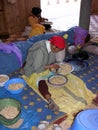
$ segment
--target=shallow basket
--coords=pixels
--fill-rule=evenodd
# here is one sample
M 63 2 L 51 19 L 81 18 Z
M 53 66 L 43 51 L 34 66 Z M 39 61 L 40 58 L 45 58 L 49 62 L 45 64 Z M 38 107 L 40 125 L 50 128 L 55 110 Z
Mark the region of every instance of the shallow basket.
M 18 112 L 19 111 L 18 115 L 14 118 L 12 119 L 8 119 L 4 117 L 4 116 L 0 114 L 0 123 L 7 126 L 11 125 L 17 122 L 20 116 L 21 110 L 21 105 L 19 101 L 15 99 L 11 98 L 0 98 L 0 113 L 2 109 L 9 106 L 15 106 L 13 107 L 17 108 Z
M 70 73 L 73 72 L 74 68 L 73 67 L 70 63 L 64 62 L 58 64 L 61 66 L 64 65 L 63 69 L 60 67 L 57 71 L 58 74 L 65 75 Z M 69 68 L 70 68 L 70 69 L 69 70 Z M 66 70 L 63 70 L 64 69 Z
M 20 78 L 13 78 L 11 79 L 5 83 L 5 89 L 7 90 L 12 94 L 17 94 L 21 93 L 26 85 L 26 83 L 24 79 Z M 19 89 L 15 90 L 13 90 L 9 89 L 9 85 L 12 84 L 17 84 L 18 83 L 22 83 L 23 85 L 23 87 Z

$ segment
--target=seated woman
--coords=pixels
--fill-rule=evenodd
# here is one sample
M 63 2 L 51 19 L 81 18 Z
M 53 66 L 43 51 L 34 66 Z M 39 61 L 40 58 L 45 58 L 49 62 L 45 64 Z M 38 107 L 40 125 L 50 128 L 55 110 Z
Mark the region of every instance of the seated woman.
M 38 7 L 33 7 L 32 10 L 32 14 L 33 15 L 29 16 L 28 20 L 29 24 L 32 28 L 31 33 L 30 31 L 29 37 L 30 37 L 41 34 L 45 33 L 45 27 L 42 25 L 40 23 L 42 19 L 45 20 L 43 19 L 45 18 L 41 18 L 41 14 L 42 10 Z
M 63 37 L 59 36 L 54 36 L 52 37 L 48 40 L 43 40 L 34 44 L 29 50 L 27 58 L 25 68 L 24 66 L 25 75 L 29 76 L 33 73 L 39 73 L 47 69 L 53 68 L 55 69 L 59 68 L 59 65 L 57 64 L 53 64 L 56 63 L 58 61 L 62 62 L 63 61 L 65 57 L 65 53 L 66 43 Z M 53 110 L 54 111 L 58 111 L 59 109 L 59 108 L 51 98 L 51 96 L 47 93 L 49 93 L 48 91 L 48 87 L 45 82 L 46 81 L 43 81 L 39 83 L 39 90 L 42 95 L 46 98 L 49 103 L 49 108 Z M 56 59 L 56 57 L 59 57 L 58 55 L 60 55 L 60 59 Z M 59 52 L 61 53 L 58 53 Z M 62 55 L 64 56 L 61 56 Z
M 29 49 L 27 57 L 25 66 L 24 67 L 24 71 L 26 76 L 30 76 L 31 74 L 37 72 L 35 73 L 39 73 L 47 69 L 54 68 L 55 68 L 55 69 L 59 67 L 57 64 L 53 64 L 57 62 L 56 55 L 58 55 L 58 52 L 62 52 L 62 55 L 64 55 L 62 58 L 61 56 L 62 60 L 63 61 L 65 57 L 65 53 L 66 43 L 63 37 L 59 36 L 54 36 L 52 37 L 48 40 L 42 40 L 38 42 L 37 42 Z

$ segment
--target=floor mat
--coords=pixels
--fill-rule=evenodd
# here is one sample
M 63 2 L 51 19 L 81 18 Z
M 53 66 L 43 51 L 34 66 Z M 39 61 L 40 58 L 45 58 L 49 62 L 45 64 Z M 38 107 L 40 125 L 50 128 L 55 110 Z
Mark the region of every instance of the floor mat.
M 4 87 L 0 87 L 0 98 L 10 97 L 19 100 L 22 106 L 22 109 L 20 119 L 23 119 L 23 122 L 19 128 L 16 129 L 18 130 L 31 130 L 32 126 L 34 129 L 38 125 L 41 120 L 44 120 L 49 122 L 53 122 L 58 119 L 59 119 L 66 115 L 65 114 L 64 112 L 54 112 L 48 109 L 47 103 L 39 96 L 27 85 L 24 89 L 24 91 L 22 93 L 18 94 L 11 94 L 4 89 Z M 0 130 L 11 130 L 11 128 L 8 128 L 2 125 L 0 125 Z M 13 127 L 12 130 L 14 130 Z
M 88 53 L 89 55 L 89 59 L 85 61 L 90 65 L 85 69 L 77 72 L 73 72 L 73 73 L 82 79 L 86 84 L 87 88 L 91 90 L 92 92 L 97 93 L 98 91 L 98 55 L 96 55 L 92 53 Z
M 90 40 L 91 42 L 98 43 L 98 37 L 94 37 L 96 38 L 93 38 Z
M 7 92 L 4 88 L 0 88 L 0 98 L 7 97 L 11 97 L 19 100 L 22 104 L 22 108 L 21 119 L 25 119 L 24 120 L 22 124 L 17 130 L 31 130 L 31 128 L 33 128 L 32 130 L 36 130 L 36 126 L 37 126 L 40 120 L 45 120 L 51 122 L 59 121 L 57 120 L 60 119 L 63 121 L 65 118 L 65 113 L 63 112 L 55 113 L 51 111 L 47 108 L 47 103 L 39 96 L 27 85 L 23 92 L 21 94 L 17 95 L 12 95 Z M 96 92 L 98 92 L 98 56 L 91 53 L 89 53 L 90 58 L 87 61 L 89 65 L 86 69 L 76 72 L 74 72 L 74 74 L 81 78 L 86 84 L 88 89 L 89 89 L 95 93 Z M 13 74 L 10 75 L 10 77 L 17 77 L 22 75 L 18 71 Z M 11 129 L 6 127 L 2 125 L 0 125 L 0 130 L 14 130 L 14 128 Z M 28 113 L 27 111 L 28 109 Z
M 94 54 L 98 55 L 98 46 L 94 45 L 89 45 L 85 47 L 84 50 L 87 50 L 85 51 L 90 52 Z

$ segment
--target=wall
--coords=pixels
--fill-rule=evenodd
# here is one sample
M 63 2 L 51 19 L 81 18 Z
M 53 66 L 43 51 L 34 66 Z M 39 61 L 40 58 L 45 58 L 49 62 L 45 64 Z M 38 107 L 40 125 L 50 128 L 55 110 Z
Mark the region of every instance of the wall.
M 92 5 L 91 14 L 97 14 L 98 16 L 98 0 L 92 0 Z
M 27 26 L 27 17 L 30 15 L 32 7 L 35 6 L 40 6 L 40 0 L 35 0 L 37 1 L 33 0 L 12 0 L 13 4 L 12 2 L 11 4 L 11 0 L 4 0 L 0 0 L 2 5 L 1 5 L 3 9 L 2 14 L 2 18 L 0 15 L 1 20 L 0 18 L 0 28 L 3 27 L 7 28 L 3 30 L 0 33 L 4 32 L 6 33 L 7 31 L 10 35 L 12 33 L 16 33 L 22 31 L 23 31 L 23 30 L 25 26 L 26 24 Z M 5 25 L 5 26 L 3 25 L 4 23 Z
M 4 14 L 3 4 L 1 3 L 4 1 L 0 0 L 0 35 L 2 32 L 2 34 L 7 32 L 7 28 L 6 30 L 7 27 L 6 26 Z

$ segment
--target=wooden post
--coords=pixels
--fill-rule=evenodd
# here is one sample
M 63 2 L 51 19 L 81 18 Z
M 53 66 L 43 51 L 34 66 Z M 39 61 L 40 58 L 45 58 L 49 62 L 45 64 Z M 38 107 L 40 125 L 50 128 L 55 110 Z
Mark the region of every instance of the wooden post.
M 79 26 L 85 29 L 89 30 L 90 19 L 91 11 L 92 0 L 81 0 L 80 14 L 79 22 Z

